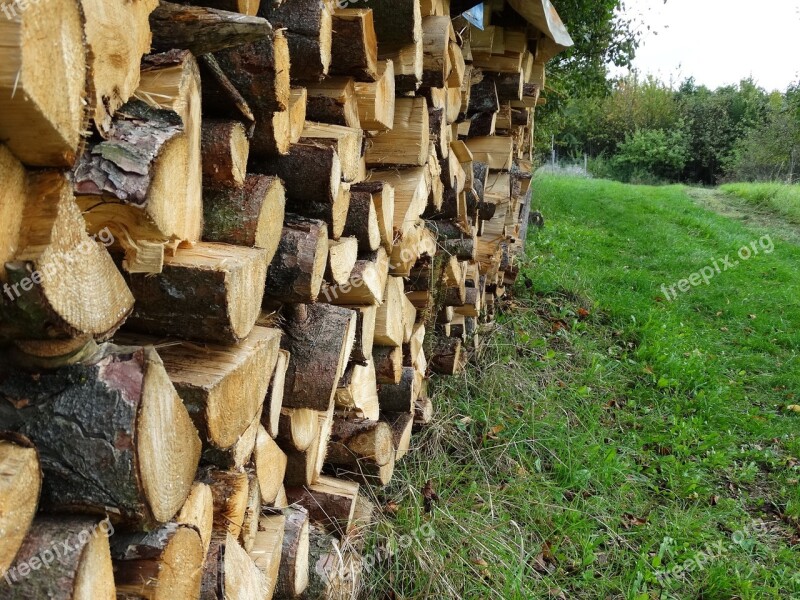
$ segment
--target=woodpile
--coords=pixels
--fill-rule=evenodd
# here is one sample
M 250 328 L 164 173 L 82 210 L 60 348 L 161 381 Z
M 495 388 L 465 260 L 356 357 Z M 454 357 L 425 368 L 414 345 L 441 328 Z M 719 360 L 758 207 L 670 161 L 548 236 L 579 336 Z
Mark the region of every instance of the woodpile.
M 40 0 L 10 4 L 0 22 L 0 178 L 0 529 L 0 595 L 10 598 L 241 599 L 352 597 L 360 575 L 359 532 L 372 521 L 367 486 L 386 485 L 411 446 L 412 432 L 431 422 L 434 408 L 426 391 L 431 374 L 454 375 L 464 369 L 480 331 L 494 320 L 495 308 L 517 275 L 529 215 L 533 114 L 544 85 L 544 63 L 570 41 L 548 0 L 487 2 L 480 26 L 451 10 L 449 0 L 371 0 L 346 8 L 330 0 L 213 0 L 175 3 L 153 0 Z

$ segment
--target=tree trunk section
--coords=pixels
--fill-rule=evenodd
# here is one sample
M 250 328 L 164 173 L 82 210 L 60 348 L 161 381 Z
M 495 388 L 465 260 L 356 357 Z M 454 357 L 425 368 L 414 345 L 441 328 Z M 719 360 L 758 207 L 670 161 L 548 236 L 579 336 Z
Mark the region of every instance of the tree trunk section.
M 301 217 L 296 215 L 287 215 L 285 221 L 278 249 L 268 271 L 265 294 L 269 299 L 284 303 L 314 303 L 319 295 L 328 259 L 328 227 L 323 221 Z

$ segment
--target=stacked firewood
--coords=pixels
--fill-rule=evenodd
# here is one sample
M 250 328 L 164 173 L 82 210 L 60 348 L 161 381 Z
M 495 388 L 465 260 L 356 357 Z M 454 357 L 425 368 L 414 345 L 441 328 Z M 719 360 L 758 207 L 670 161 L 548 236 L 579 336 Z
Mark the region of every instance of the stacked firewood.
M 569 39 L 548 1 L 484 4 L 482 22 L 452 14 L 448 0 L 372 0 L 347 9 L 326 0 L 209 0 L 178 4 L 153 0 L 39 0 L 8 5 L 0 25 L 0 270 L 0 594 L 5 598 L 245 599 L 350 597 L 358 586 L 360 533 L 373 521 L 366 485 L 386 485 L 409 448 L 412 431 L 430 422 L 433 409 L 426 390 L 430 374 L 457 374 L 516 274 L 529 211 L 533 113 L 544 84 L 544 62 Z

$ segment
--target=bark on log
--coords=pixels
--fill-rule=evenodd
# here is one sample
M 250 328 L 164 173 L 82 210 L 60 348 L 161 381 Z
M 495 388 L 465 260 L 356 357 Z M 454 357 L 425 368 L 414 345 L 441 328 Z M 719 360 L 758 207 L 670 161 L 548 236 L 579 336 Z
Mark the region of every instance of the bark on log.
M 287 350 L 280 349 L 274 372 L 271 379 L 262 417 L 262 423 L 271 437 L 277 438 L 279 434 L 279 423 L 283 400 L 285 384 L 285 379 L 291 356 Z
M 403 357 L 402 348 L 398 347 L 376 346 L 373 349 L 373 354 L 375 365 L 377 383 L 394 385 L 400 383 L 403 372 Z
M 426 16 L 422 20 L 423 58 L 423 72 L 422 85 L 426 87 L 433 87 L 444 88 L 452 68 L 449 51 L 450 38 L 453 33 L 450 16 Z
M 305 218 L 297 215 L 286 215 L 278 249 L 268 271 L 265 294 L 268 299 L 283 303 L 312 303 L 316 301 L 321 289 L 328 258 L 328 227 L 323 221 Z
M 347 182 L 356 182 L 363 178 L 363 172 L 361 159 L 364 147 L 363 133 L 361 129 L 323 123 L 316 123 L 308 121 L 305 125 L 301 135 L 301 142 L 330 146 L 335 148 L 340 160 L 343 180 Z
M 207 484 L 195 481 L 183 506 L 175 519 L 176 523 L 188 525 L 197 529 L 201 539 L 204 557 L 206 556 L 211 540 L 213 524 L 213 495 L 210 488 Z
M 377 250 L 381 243 L 380 225 L 375 205 L 371 194 L 358 188 L 354 191 L 351 187 L 349 209 L 343 235 L 356 238 L 358 241 L 360 254 Z
M 108 513 L 114 520 L 137 525 L 150 525 L 171 519 L 182 506 L 190 489 L 200 457 L 200 440 L 185 408 L 169 380 L 161 360 L 153 348 L 120 348 L 108 346 L 93 364 L 69 367 L 52 372 L 32 375 L 17 372 L 4 374 L 0 383 L 0 428 L 25 434 L 38 447 L 45 476 L 41 502 L 45 508 L 74 512 Z
M 361 81 L 372 82 L 378 79 L 377 55 L 378 51 L 372 10 L 368 9 L 352 8 L 342 8 L 334 11 L 332 24 L 334 35 L 332 41 L 332 57 L 330 71 L 331 75 L 342 75 L 351 76 Z
M 330 440 L 328 446 L 327 463 L 343 465 L 357 465 L 363 461 L 372 462 L 379 466 L 387 465 L 395 451 L 392 430 L 388 423 L 366 419 L 356 419 L 335 418 Z
M 282 547 L 285 537 L 286 517 L 278 511 L 265 511 L 260 516 L 252 548 L 248 552 L 250 557 L 267 580 L 267 592 L 266 599 L 271 599 L 276 590 L 282 557 Z
M 202 127 L 202 151 L 204 187 L 217 183 L 239 188 L 244 185 L 249 153 L 249 143 L 245 129 L 240 121 L 217 119 L 204 119 Z M 204 196 L 204 209 L 206 199 Z
M 308 586 L 309 572 L 309 513 L 304 507 L 294 506 L 284 510 L 285 524 L 280 562 L 280 567 L 276 592 L 281 597 L 295 598 L 302 594 Z
M 325 275 L 325 278 L 329 283 L 341 285 L 347 282 L 352 272 L 358 257 L 358 240 L 354 237 L 344 237 L 337 241 L 333 240 L 329 240 L 329 251 L 328 262 Z
M 316 484 L 299 487 L 287 487 L 287 495 L 291 503 L 301 505 L 307 510 L 311 521 L 335 532 L 340 538 L 345 536 L 349 530 L 354 515 L 355 503 L 359 493 L 359 485 L 353 482 L 349 482 L 327 476 L 321 476 Z
M 501 102 L 515 101 L 521 101 L 523 97 L 524 73 L 522 71 L 513 73 L 495 73 L 485 74 L 490 79 L 495 81 L 498 98 Z
M 420 40 L 422 35 L 422 19 L 419 0 L 369 0 L 365 3 L 367 8 L 371 8 L 373 12 L 374 25 L 381 53 L 396 50 L 403 46 Z
M 193 4 L 211 7 L 220 10 L 236 12 L 249 16 L 256 16 L 262 0 L 193 0 Z
M 401 377 L 400 383 L 396 384 L 381 384 L 379 390 L 379 398 L 381 410 L 389 412 L 412 412 L 415 401 L 419 397 L 421 389 L 421 377 L 417 371 L 412 367 L 403 367 Z
M 350 360 L 360 365 L 364 366 L 372 360 L 372 355 L 375 333 L 375 328 L 377 313 L 377 306 L 348 306 L 357 312 L 357 321 L 356 338 Z
M 468 116 L 474 115 L 480 113 L 497 113 L 500 109 L 500 105 L 495 81 L 489 77 L 480 82 L 472 85 L 470 93 L 470 99 L 467 111 Z
M 211 490 L 213 499 L 213 529 L 212 540 L 222 532 L 226 532 L 237 540 L 241 532 L 246 509 L 249 491 L 249 483 L 248 474 L 244 469 L 228 470 L 222 470 L 214 468 L 206 468 L 198 474 L 200 480 L 208 485 Z
M 365 130 L 378 131 L 392 129 L 394 125 L 395 99 L 395 80 L 394 65 L 391 60 L 383 60 L 378 62 L 378 79 L 374 82 L 356 82 L 355 87 L 360 123 Z
M 219 114 L 214 115 L 223 118 L 241 119 L 248 127 L 248 134 L 252 136 L 255 126 L 256 118 L 246 100 L 233 84 L 225 73 L 214 55 L 204 55 L 198 58 L 201 69 L 201 73 L 205 83 L 203 100 L 204 106 L 210 99 L 209 90 L 215 89 Z M 206 113 L 211 114 L 210 106 L 205 106 Z
M 395 208 L 395 191 L 392 185 L 382 181 L 371 181 L 354 184 L 351 188 L 351 202 L 353 195 L 364 192 L 371 195 L 375 206 L 381 238 L 381 243 L 387 252 L 391 251 L 394 241 L 394 231 L 393 227 Z
M 358 107 L 354 83 L 352 78 L 327 78 L 321 82 L 307 84 L 307 103 L 306 116 L 308 120 L 360 129 L 361 125 L 359 117 Z
M 328 74 L 331 61 L 332 33 L 332 16 L 327 4 L 321 0 L 285 0 L 281 3 L 263 3 L 258 14 L 268 19 L 273 26 L 287 29 L 286 34 L 292 59 L 291 70 L 291 79 L 304 80 L 317 80 Z
M 261 495 L 259 481 L 254 472 L 248 470 L 248 480 L 249 484 L 247 502 L 242 526 L 238 541 L 244 550 L 250 553 L 255 543 L 258 530 L 259 520 L 261 516 Z
M 212 542 L 202 573 L 202 579 L 199 599 L 204 600 L 226 600 L 232 598 L 267 598 L 270 585 L 267 578 L 244 549 L 239 545 L 234 536 L 228 535 L 216 537 Z
M 351 598 L 357 595 L 357 591 L 360 587 L 360 576 L 364 569 L 361 557 L 357 552 L 350 551 L 339 547 L 339 541 L 325 532 L 323 528 L 312 525 L 310 529 L 309 570 L 309 584 L 305 593 L 300 597 L 304 600 L 313 600 L 343 598 Z
M 456 338 L 441 337 L 436 340 L 432 353 L 430 362 L 432 370 L 437 373 L 444 375 L 455 375 L 461 367 L 461 352 L 462 344 L 461 340 Z
M 277 444 L 262 426 L 259 425 L 253 459 L 255 473 L 258 478 L 260 488 L 261 502 L 265 504 L 270 504 L 274 503 L 283 483 L 286 470 L 287 460 L 286 456 Z
M 414 416 L 412 413 L 405 412 L 401 413 L 385 413 L 381 418 L 389 424 L 392 432 L 392 438 L 396 454 L 396 460 L 401 460 L 407 454 L 409 450 L 414 420 Z

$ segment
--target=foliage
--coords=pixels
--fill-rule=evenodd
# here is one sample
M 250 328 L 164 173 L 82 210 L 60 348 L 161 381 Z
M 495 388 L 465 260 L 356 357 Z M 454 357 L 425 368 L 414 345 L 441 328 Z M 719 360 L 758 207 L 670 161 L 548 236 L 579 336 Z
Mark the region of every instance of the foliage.
M 667 181 L 675 180 L 680 176 L 689 158 L 689 146 L 687 138 L 680 127 L 669 131 L 647 129 L 641 129 L 628 136 L 624 142 L 620 144 L 612 162 L 618 179 L 627 182 L 643 182 L 649 177 Z

